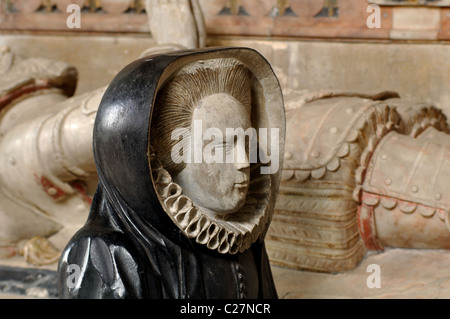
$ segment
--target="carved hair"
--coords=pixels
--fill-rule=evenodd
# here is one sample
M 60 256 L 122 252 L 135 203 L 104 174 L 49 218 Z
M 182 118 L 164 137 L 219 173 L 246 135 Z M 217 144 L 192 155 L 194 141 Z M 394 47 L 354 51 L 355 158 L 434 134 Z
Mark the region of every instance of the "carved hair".
M 196 62 L 187 66 L 178 72 L 162 89 L 156 98 L 155 107 L 152 119 L 150 139 L 157 156 L 166 170 L 173 176 L 185 169 L 186 163 L 182 162 L 178 164 L 174 163 L 171 158 L 171 150 L 180 141 L 171 139 L 173 130 L 180 128 L 186 128 L 190 130 L 193 118 L 193 113 L 195 109 L 203 99 L 211 95 L 221 93 L 229 94 L 241 103 L 250 115 L 251 109 L 251 85 L 250 72 L 238 61 L 234 59 L 216 59 Z M 189 139 L 183 135 L 183 142 L 189 143 Z

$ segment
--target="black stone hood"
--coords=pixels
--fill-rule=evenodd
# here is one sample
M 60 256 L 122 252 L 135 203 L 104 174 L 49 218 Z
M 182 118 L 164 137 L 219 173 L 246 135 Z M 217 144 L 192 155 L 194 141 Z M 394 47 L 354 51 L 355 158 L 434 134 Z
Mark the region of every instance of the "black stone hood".
M 235 58 L 241 61 L 259 78 L 263 89 L 265 80 L 275 84 L 266 89 L 275 91 L 263 93 L 270 104 L 272 96 L 281 107 L 277 112 L 282 130 L 280 135 L 284 142 L 284 113 L 281 94 L 277 80 L 266 60 L 254 50 L 245 48 L 211 48 L 201 50 L 176 52 L 142 58 L 125 67 L 112 81 L 105 93 L 99 107 L 93 133 L 93 146 L 99 181 L 88 219 L 84 227 L 77 232 L 65 248 L 58 266 L 58 286 L 60 298 L 221 298 L 247 297 L 233 282 L 221 288 L 211 286 L 204 276 L 212 271 L 220 273 L 243 268 L 243 274 L 249 259 L 257 271 L 249 270 L 249 278 L 257 279 L 257 291 L 251 291 L 246 295 L 261 298 L 275 298 L 276 293 L 262 237 L 245 253 L 233 255 L 221 255 L 198 245 L 184 236 L 162 208 L 155 190 L 150 170 L 149 155 L 150 125 L 154 102 L 158 91 L 182 66 L 198 60 L 218 58 Z M 280 174 L 274 174 L 272 191 L 275 197 L 278 190 Z M 282 159 L 285 143 L 279 152 Z

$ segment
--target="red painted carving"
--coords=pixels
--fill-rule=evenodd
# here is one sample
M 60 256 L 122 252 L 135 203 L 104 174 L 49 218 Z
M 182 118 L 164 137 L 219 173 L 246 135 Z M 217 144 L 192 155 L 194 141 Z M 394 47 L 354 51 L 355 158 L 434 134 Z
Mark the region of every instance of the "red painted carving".
M 374 207 L 366 205 L 367 204 L 362 203 L 358 210 L 358 220 L 360 233 L 363 240 L 366 246 L 370 250 L 383 250 L 382 246 L 377 240 L 376 236 L 376 232 L 374 220 Z
M 86 187 L 82 182 L 78 181 L 75 181 L 70 183 L 70 184 L 80 195 L 81 193 L 82 198 L 90 205 L 92 204 L 92 197 L 88 195 L 86 188 Z
M 53 184 L 49 179 L 44 176 L 42 176 L 39 178 L 36 174 L 35 177 L 38 183 L 47 194 L 55 200 L 59 200 L 65 197 L 66 193 L 62 190 Z

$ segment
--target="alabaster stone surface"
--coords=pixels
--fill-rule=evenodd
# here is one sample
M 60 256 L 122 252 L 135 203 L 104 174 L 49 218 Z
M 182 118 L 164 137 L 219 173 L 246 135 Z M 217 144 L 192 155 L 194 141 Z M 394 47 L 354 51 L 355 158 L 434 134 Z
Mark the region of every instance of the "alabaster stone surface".
M 206 34 L 203 13 L 197 0 L 145 0 L 145 7 L 148 17 L 148 22 L 150 30 L 155 41 L 159 44 L 175 44 L 180 45 L 187 49 L 200 48 L 205 46 Z
M 74 67 L 66 63 L 44 58 L 23 58 L 4 45 L 0 51 L 0 70 L 2 77 L 0 84 L 0 160 L 2 164 L 0 170 L 0 258 L 7 258 L 19 253 L 24 256 L 27 262 L 36 265 L 56 263 L 67 242 L 86 220 L 97 181 L 97 176 L 92 148 L 92 133 L 97 109 L 106 87 L 95 90 L 82 88 L 85 93 L 72 97 L 77 86 L 78 72 Z M 203 17 L 196 0 L 146 1 L 152 35 L 156 43 L 139 54 L 146 56 L 151 53 L 172 51 L 187 48 L 192 49 L 204 44 L 205 37 Z M 71 43 L 72 48 L 78 44 Z
M 74 233 L 84 221 L 90 205 L 89 190 L 89 180 L 95 183 L 96 175 L 92 152 L 88 144 L 91 135 L 95 110 L 102 92 L 96 92 L 71 99 L 66 98 L 74 93 L 77 79 L 77 72 L 73 67 L 65 63 L 39 58 L 23 59 L 4 46 L 1 53 L 2 73 L 1 89 L 0 154 L 0 194 L 1 200 L 0 221 L 0 244 L 3 257 L 20 252 L 29 263 L 42 264 L 55 262 L 59 255 L 58 248 L 62 249 L 68 239 L 63 237 Z
M 285 160 L 283 175 L 276 212 L 268 238 L 269 255 L 274 263 L 301 269 L 333 272 L 353 269 L 362 259 L 368 250 L 381 250 L 386 247 L 448 249 L 450 237 L 446 199 L 449 190 L 446 184 L 449 130 L 446 118 L 441 111 L 430 105 L 408 102 L 395 97 L 395 93 L 387 92 L 372 96 L 334 91 L 323 91 L 293 94 L 299 106 L 287 112 L 287 134 Z

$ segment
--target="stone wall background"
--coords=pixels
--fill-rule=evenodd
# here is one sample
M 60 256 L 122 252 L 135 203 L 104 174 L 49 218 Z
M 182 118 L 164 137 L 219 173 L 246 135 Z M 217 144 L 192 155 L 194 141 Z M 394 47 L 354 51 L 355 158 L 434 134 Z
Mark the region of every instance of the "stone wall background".
M 278 76 L 284 89 L 339 89 L 364 93 L 374 93 L 385 90 L 397 91 L 403 99 L 431 103 L 443 109 L 448 117 L 450 113 L 450 45 L 446 43 L 378 43 L 356 42 L 306 41 L 273 41 L 238 39 L 211 38 L 208 44 L 213 45 L 250 46 L 261 52 L 271 63 Z
M 383 90 L 398 91 L 403 98 L 433 103 L 450 115 L 450 94 L 448 88 L 450 81 L 450 3 L 446 0 L 435 1 L 341 0 L 200 0 L 204 10 L 208 36 L 208 46 L 226 45 L 251 47 L 257 49 L 271 62 L 285 89 L 339 89 L 370 93 Z M 79 69 L 80 79 L 76 95 L 108 84 L 117 72 L 154 43 L 148 30 L 146 16 L 142 6 L 142 0 L 30 0 L 26 6 L 22 0 L 2 0 L 0 9 L 0 45 L 9 45 L 14 51 L 26 56 L 38 56 L 70 62 Z M 69 14 L 63 10 L 67 3 L 79 3 L 82 7 L 82 29 L 68 29 L 65 22 Z M 381 29 L 369 29 L 366 23 L 368 17 L 367 6 L 372 3 L 381 4 Z

